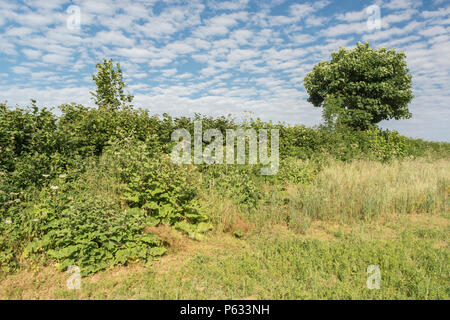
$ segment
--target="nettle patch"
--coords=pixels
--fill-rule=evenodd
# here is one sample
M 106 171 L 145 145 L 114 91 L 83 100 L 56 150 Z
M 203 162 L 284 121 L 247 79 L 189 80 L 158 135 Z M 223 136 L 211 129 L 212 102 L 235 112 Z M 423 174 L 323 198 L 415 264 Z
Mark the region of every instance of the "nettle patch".
M 124 198 L 129 206 L 133 208 L 139 208 L 147 219 L 147 225 L 154 226 L 161 224 L 166 224 L 174 226 L 177 230 L 187 233 L 190 237 L 198 240 L 202 239 L 205 233 L 213 228 L 209 222 L 209 217 L 201 208 L 198 198 L 198 189 L 197 187 L 199 176 L 194 167 L 173 164 L 168 156 L 165 155 L 143 163 L 141 170 L 132 174 L 126 187 L 123 193 Z
M 117 264 L 125 264 L 130 261 L 151 261 L 155 257 L 161 256 L 166 250 L 162 245 L 161 240 L 155 235 L 144 233 L 145 218 L 138 209 L 123 209 L 115 203 L 102 197 L 85 195 L 63 204 L 60 200 L 55 202 L 51 200 L 44 204 L 33 208 L 35 215 L 42 216 L 38 220 L 41 226 L 41 236 L 32 240 L 26 247 L 22 254 L 24 258 L 41 252 L 58 262 L 57 267 L 62 271 L 73 265 L 79 266 L 83 275 L 91 274 Z

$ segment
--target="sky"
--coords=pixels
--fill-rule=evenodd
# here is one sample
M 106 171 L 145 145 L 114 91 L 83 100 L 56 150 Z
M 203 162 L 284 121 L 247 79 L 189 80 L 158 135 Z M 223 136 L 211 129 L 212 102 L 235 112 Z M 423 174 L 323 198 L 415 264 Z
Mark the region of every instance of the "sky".
M 410 105 L 412 119 L 383 121 L 381 126 L 408 136 L 436 141 L 450 141 L 450 0 L 384 0 L 366 1 L 350 0 L 328 1 L 247 0 L 218 1 L 94 0 L 65 1 L 61 0 L 0 0 L 0 100 L 13 107 L 30 105 L 30 99 L 36 99 L 38 106 L 52 107 L 71 102 L 94 106 L 89 93 L 95 88 L 92 79 L 96 64 L 104 58 L 112 58 L 121 64 L 128 91 L 135 96 L 134 106 L 149 109 L 152 114 L 168 113 L 174 116 L 200 114 L 217 116 L 230 114 L 238 119 L 249 116 L 269 120 L 311 126 L 321 124 L 321 110 L 308 103 L 302 79 L 321 60 L 330 60 L 330 54 L 341 46 L 352 49 L 358 41 L 369 41 L 374 48 L 386 47 L 405 52 L 409 69 L 413 77 L 413 93 L 415 97 Z

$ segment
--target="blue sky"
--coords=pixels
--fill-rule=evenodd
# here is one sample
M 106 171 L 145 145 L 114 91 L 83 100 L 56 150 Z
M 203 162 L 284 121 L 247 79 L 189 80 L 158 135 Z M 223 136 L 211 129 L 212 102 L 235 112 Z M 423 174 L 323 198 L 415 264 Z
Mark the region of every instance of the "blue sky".
M 321 111 L 308 103 L 302 79 L 318 61 L 330 58 L 330 53 L 342 46 L 349 48 L 355 46 L 356 42 L 369 40 L 374 47 L 392 47 L 406 52 L 408 65 L 413 77 L 413 92 L 415 97 L 410 106 L 414 118 L 406 120 L 383 122 L 382 126 L 409 136 L 439 141 L 450 141 L 450 1 L 437 0 L 421 1 L 402 0 L 358 1 L 267 1 L 161 1 L 97 0 L 93 1 L 35 0 L 16 1 L 0 0 L 0 101 L 7 101 L 10 106 L 28 104 L 31 98 L 37 99 L 39 106 L 51 107 L 70 102 L 92 105 L 89 93 L 93 88 L 92 75 L 95 70 L 95 64 L 105 57 L 120 62 L 131 93 L 135 95 L 134 105 L 149 109 L 155 114 L 190 115 L 196 112 L 214 116 L 231 114 L 238 118 L 251 114 L 264 120 L 282 121 L 292 124 L 316 125 L 321 122 Z M 373 5 L 380 9 L 380 28 L 371 27 L 377 11 L 368 12 L 366 8 Z

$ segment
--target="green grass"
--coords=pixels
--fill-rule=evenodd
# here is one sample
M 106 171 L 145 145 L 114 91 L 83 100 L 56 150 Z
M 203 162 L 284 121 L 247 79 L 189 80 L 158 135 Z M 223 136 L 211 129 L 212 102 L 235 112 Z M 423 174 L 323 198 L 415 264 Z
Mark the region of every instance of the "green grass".
M 240 239 L 217 233 L 202 242 L 187 240 L 183 248 L 169 250 L 168 255 L 148 266 L 137 264 L 126 267 L 117 267 L 83 279 L 81 291 L 70 291 L 64 285 L 68 276 L 48 267 L 36 272 L 30 270 L 2 279 L 0 286 L 0 297 L 8 299 L 28 298 L 75 299 L 450 299 L 450 280 L 448 240 L 448 217 L 419 215 L 403 217 L 381 223 L 372 224 L 336 225 L 313 223 L 308 233 L 303 235 L 281 228 L 275 228 L 269 235 L 253 235 Z M 366 272 L 369 265 L 378 265 L 381 271 L 381 289 L 368 290 L 366 283 L 368 276 Z

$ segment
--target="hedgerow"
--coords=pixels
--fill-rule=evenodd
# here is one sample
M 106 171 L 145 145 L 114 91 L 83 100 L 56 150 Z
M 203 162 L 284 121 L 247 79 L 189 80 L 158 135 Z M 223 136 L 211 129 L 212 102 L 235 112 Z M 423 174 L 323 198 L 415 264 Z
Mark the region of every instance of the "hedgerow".
M 364 131 L 344 128 L 292 126 L 281 123 L 276 124 L 255 119 L 240 123 L 229 117 L 212 118 L 196 114 L 193 118 L 150 115 L 148 110 L 133 108 L 130 104 L 133 97 L 125 92 L 120 67 L 114 69 L 112 61 L 104 61 L 103 65 L 97 65 L 98 74 L 94 76 L 98 90 L 93 94 L 97 104 L 95 108 L 74 104 L 63 104 L 56 110 L 38 108 L 33 100 L 29 108 L 9 107 L 0 103 L 0 269 L 4 272 L 11 272 L 28 263 L 56 263 L 61 271 L 72 265 L 78 265 L 84 275 L 115 265 L 137 260 L 146 262 L 165 253 L 165 248 L 157 236 L 146 232 L 147 228 L 166 224 L 200 241 L 213 227 L 210 221 L 211 214 L 202 205 L 202 196 L 210 192 L 220 199 L 231 199 L 241 210 L 256 211 L 261 202 L 268 202 L 263 189 L 273 187 L 282 195 L 288 184 L 312 184 L 328 160 L 333 159 L 343 162 L 364 159 L 387 162 L 402 158 L 428 155 L 432 157 L 449 157 L 450 144 L 427 142 L 405 138 L 394 131 L 385 131 L 373 126 Z M 200 166 L 178 165 L 171 162 L 169 156 L 174 144 L 171 140 L 171 134 L 175 129 L 184 128 L 193 134 L 196 119 L 202 122 L 203 129 L 219 129 L 224 135 L 227 129 L 278 129 L 280 134 L 280 173 L 275 176 L 260 176 L 260 165 L 220 166 Z
M 324 128 L 310 128 L 268 123 L 253 119 L 250 123 L 239 124 L 228 118 L 214 118 L 197 115 L 193 118 L 156 117 L 143 110 L 130 108 L 116 110 L 90 108 L 79 105 L 63 105 L 59 116 L 46 109 L 39 110 L 32 102 L 31 108 L 7 108 L 5 104 L 0 105 L 0 245 L 0 263 L 3 271 L 12 271 L 30 259 L 57 261 L 60 270 L 73 264 L 82 267 L 83 274 L 89 274 L 116 264 L 134 260 L 149 261 L 154 257 L 164 253 L 164 248 L 157 237 L 144 232 L 146 226 L 168 224 L 196 239 L 201 239 L 212 227 L 207 214 L 200 204 L 199 187 L 211 190 L 245 208 L 255 208 L 263 195 L 261 189 L 263 184 L 284 181 L 297 184 L 312 182 L 321 168 L 320 159 L 334 158 L 343 161 L 364 158 L 383 161 L 426 154 L 444 156 L 449 154 L 448 145 L 408 139 L 395 132 L 383 131 L 377 128 L 365 131 L 330 131 Z M 173 145 L 169 135 L 180 126 L 193 132 L 193 120 L 202 120 L 204 128 L 218 128 L 224 132 L 227 128 L 248 127 L 280 130 L 280 173 L 275 177 L 260 177 L 258 166 L 177 166 L 170 161 L 169 153 Z M 115 185 L 114 196 L 107 193 L 108 186 Z M 101 194 L 91 194 L 96 187 Z M 92 184 L 92 177 L 96 177 L 97 184 Z

